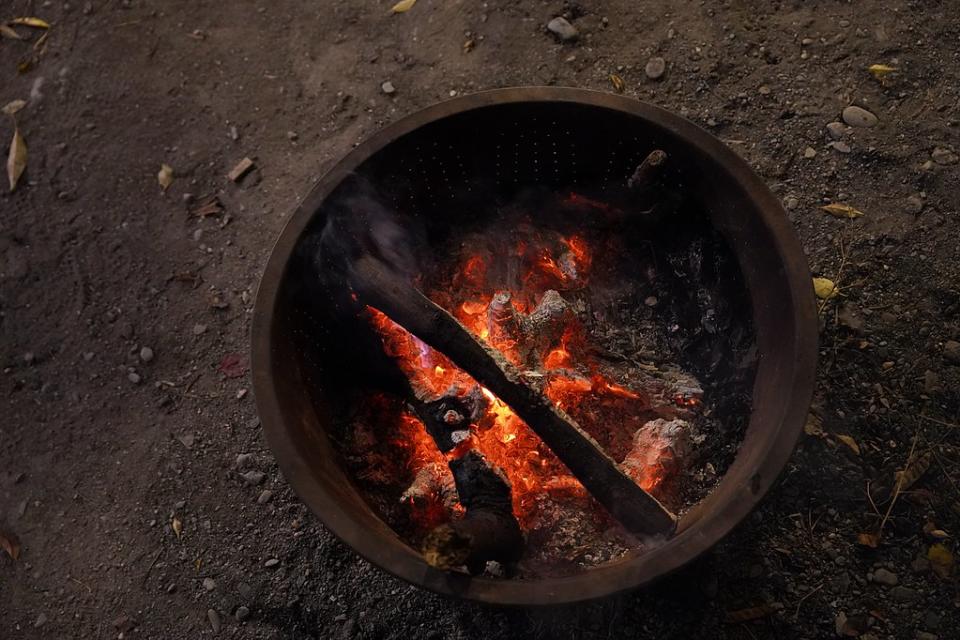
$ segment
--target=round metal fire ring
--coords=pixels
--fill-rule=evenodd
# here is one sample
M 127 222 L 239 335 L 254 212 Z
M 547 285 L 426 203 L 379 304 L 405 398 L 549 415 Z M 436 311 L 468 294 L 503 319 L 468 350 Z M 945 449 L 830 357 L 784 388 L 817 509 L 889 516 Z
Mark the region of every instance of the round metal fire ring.
M 433 105 L 385 127 L 350 152 L 321 178 L 288 221 L 270 256 L 259 287 L 252 326 L 252 373 L 257 406 L 266 437 L 289 484 L 329 529 L 371 563 L 411 583 L 439 593 L 492 604 L 513 605 L 563 604 L 599 598 L 645 585 L 681 567 L 712 547 L 742 521 L 766 494 L 787 463 L 805 421 L 813 389 L 817 349 L 816 312 L 808 266 L 798 240 L 780 204 L 747 163 L 715 137 L 686 120 L 657 107 L 622 96 L 572 88 L 528 87 L 486 91 Z M 556 169 L 572 175 L 592 169 L 576 151 L 576 144 L 607 144 L 612 148 L 626 140 L 646 140 L 681 160 L 694 182 L 689 186 L 735 254 L 751 300 L 758 360 L 752 395 L 752 410 L 738 455 L 712 493 L 682 517 L 677 534 L 661 546 L 568 577 L 522 580 L 498 579 L 434 570 L 369 507 L 338 463 L 325 427 L 328 419 L 322 390 L 311 389 L 301 363 L 302 333 L 293 329 L 298 311 L 291 306 L 292 268 L 299 242 L 323 214 L 322 205 L 344 179 L 354 173 L 384 176 L 386 156 L 395 164 L 426 162 L 428 170 L 466 178 L 471 171 L 503 172 L 506 180 L 527 174 L 527 164 L 549 152 L 518 123 L 535 121 L 574 131 L 563 143 L 574 150 L 571 161 Z M 484 163 L 485 146 L 506 138 L 519 147 L 537 151 L 507 157 L 508 168 Z M 411 142 L 428 133 L 427 138 L 449 142 L 450 149 L 422 150 L 420 158 L 408 155 Z

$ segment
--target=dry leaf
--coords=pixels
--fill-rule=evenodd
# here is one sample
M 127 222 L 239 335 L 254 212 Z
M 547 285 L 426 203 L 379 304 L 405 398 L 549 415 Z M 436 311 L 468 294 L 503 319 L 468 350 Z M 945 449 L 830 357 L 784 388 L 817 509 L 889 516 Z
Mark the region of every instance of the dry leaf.
M 874 78 L 882 82 L 889 73 L 897 71 L 897 69 L 883 64 L 873 64 L 867 69 Z
M 158 181 L 161 187 L 165 190 L 172 184 L 174 176 L 173 168 L 166 164 L 162 164 L 160 170 L 157 175 Z
M 836 284 L 830 279 L 819 277 L 817 277 L 812 279 L 814 290 L 816 297 L 822 300 L 826 300 L 836 296 L 837 294 Z
M 43 34 L 33 45 L 33 50 L 41 54 L 45 53 L 46 47 L 46 43 L 48 39 L 50 31 Z
M 15 534 L 5 532 L 0 529 L 0 546 L 7 554 L 11 558 L 15 561 L 19 558 L 21 546 L 19 540 Z
M 408 11 L 414 6 L 417 0 L 402 0 L 396 3 L 391 9 L 391 12 L 396 13 L 400 13 Z
M 618 93 L 622 93 L 625 88 L 625 84 L 623 79 L 619 75 L 615 74 L 610 74 L 609 79 L 614 88 Z
M 833 203 L 821 207 L 821 209 L 836 217 L 847 218 L 853 219 L 864 215 L 862 212 L 848 205 L 839 203 Z
M 9 24 L 29 26 L 37 28 L 46 29 L 50 29 L 50 24 L 44 20 L 34 17 L 20 17 L 9 21 Z
M 178 540 L 180 539 L 182 531 L 182 523 L 178 518 L 174 517 L 171 524 L 173 530 Z
M 195 568 L 196 572 L 199 572 L 202 566 L 203 562 L 202 558 L 198 557 L 195 561 Z
M 922 455 L 909 461 L 905 469 L 896 472 L 894 478 L 895 482 L 900 482 L 900 491 L 905 491 L 910 487 L 929 469 L 932 459 L 932 453 L 928 451 Z
M 821 418 L 811 411 L 808 415 L 804 426 L 804 430 L 807 435 L 818 437 L 824 437 L 825 434 L 822 428 L 822 422 Z
M 14 30 L 7 25 L 0 22 L 0 37 L 17 40 L 22 40 L 23 38 Z
M 841 442 L 852 450 L 856 455 L 860 456 L 860 450 L 859 446 L 855 440 L 851 436 L 847 435 L 836 435 L 835 437 Z
M 2 108 L 2 113 L 12 116 L 22 109 L 28 103 L 21 99 L 17 99 L 12 101 L 7 104 Z
M 747 622 L 767 616 L 774 612 L 773 606 L 768 605 L 760 605 L 762 606 L 753 607 L 726 612 L 726 622 L 732 624 Z
M 945 531 L 941 529 L 932 529 L 926 533 L 932 538 L 939 540 L 943 540 L 949 538 L 949 534 Z
M 876 548 L 879 546 L 880 538 L 880 533 L 859 533 L 857 537 L 857 543 L 863 546 L 871 548 Z
M 930 561 L 932 570 L 940 577 L 946 579 L 952 574 L 955 561 L 953 554 L 944 544 L 939 543 L 931 546 L 928 551 L 927 558 Z
M 21 176 L 26 167 L 27 161 L 27 147 L 18 127 L 14 131 L 14 135 L 10 146 L 7 164 L 7 169 L 10 191 L 14 191 Z

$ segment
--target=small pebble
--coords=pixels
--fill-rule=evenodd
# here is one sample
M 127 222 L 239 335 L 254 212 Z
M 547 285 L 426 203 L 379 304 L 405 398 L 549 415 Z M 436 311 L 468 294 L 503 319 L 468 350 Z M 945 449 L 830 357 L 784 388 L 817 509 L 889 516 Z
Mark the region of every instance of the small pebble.
M 791 195 L 787 196 L 783 199 L 783 205 L 788 211 L 797 209 L 799 205 L 799 199 Z
M 842 118 L 845 123 L 853 127 L 874 127 L 878 122 L 878 117 L 871 112 L 861 107 L 852 105 L 845 108 L 842 113 Z
M 273 496 L 273 492 L 269 490 L 262 491 L 257 500 L 257 504 L 264 504 L 268 502 Z
M 578 36 L 578 31 L 569 21 L 562 17 L 556 17 L 547 24 L 547 29 L 555 35 L 560 41 L 570 41 L 575 40 Z
M 207 617 L 214 635 L 220 632 L 221 627 L 221 623 L 219 614 L 213 609 L 208 609 L 207 613 Z
M 228 134 L 232 141 L 238 141 L 240 136 L 236 127 L 237 126 L 230 126 Z
M 35 356 L 33 352 L 29 352 L 24 353 L 23 358 L 24 362 L 28 365 L 33 364 L 35 360 Z
M 275 558 L 271 558 L 264 562 L 264 567 L 268 568 L 272 568 L 275 567 L 280 564 L 279 560 Z
M 950 150 L 942 147 L 936 147 L 931 154 L 931 159 L 936 163 L 942 165 L 947 165 L 956 164 L 960 158 Z
M 762 95 L 770 95 L 771 91 L 771 89 L 766 85 L 761 85 L 758 90 L 758 92 Z
M 660 57 L 652 57 L 647 62 L 644 69 L 646 76 L 652 80 L 660 79 L 665 74 L 666 63 L 664 58 Z
M 198 323 L 193 326 L 193 335 L 197 336 L 201 335 L 207 331 L 207 325 Z
M 241 474 L 245 481 L 247 483 L 251 485 L 257 485 L 264 481 L 265 475 L 263 472 L 257 471 L 251 471 Z
M 140 349 L 139 356 L 142 362 L 147 363 L 151 362 L 154 358 L 154 351 L 149 347 L 145 346 Z
M 843 123 L 834 121 L 827 124 L 826 129 L 830 137 L 834 140 L 838 140 L 844 135 L 846 131 L 846 127 Z
M 811 147 L 806 147 L 803 153 L 804 158 L 809 159 L 814 158 L 816 155 L 816 151 Z
M 897 586 L 890 590 L 891 597 L 897 602 L 908 603 L 918 600 L 920 596 L 916 590 L 903 586 Z
M 905 199 L 903 207 L 906 213 L 916 215 L 921 213 L 924 207 L 924 199 L 918 195 L 912 195 Z
M 236 609 L 235 613 L 235 617 L 237 621 L 242 622 L 249 618 L 250 612 L 249 608 L 245 606 L 241 606 Z
M 237 455 L 235 464 L 238 469 L 243 469 L 251 465 L 253 461 L 253 454 L 247 453 L 242 453 Z
M 296 141 L 299 137 L 296 131 L 287 131 L 287 135 L 288 139 L 292 141 Z
M 48 619 L 46 614 L 42 613 L 38 615 L 38 616 L 34 624 L 34 628 L 38 628 L 42 626 L 46 623 Z
M 387 95 L 391 95 L 395 93 L 396 90 L 393 84 L 389 81 L 382 82 L 381 88 L 382 92 Z
M 960 343 L 953 340 L 945 342 L 943 351 L 944 359 L 949 363 L 955 365 L 960 365 Z
M 203 579 L 202 583 L 205 590 L 208 591 L 213 591 L 216 587 L 216 582 L 211 578 L 208 577 Z
M 131 383 L 135 384 L 139 384 L 141 381 L 141 377 L 138 373 L 134 372 L 130 372 L 128 375 L 128 379 Z
M 646 298 L 645 298 L 644 302 L 646 306 L 651 307 L 655 307 L 658 303 L 658 299 L 654 296 L 650 296 Z
M 828 146 L 832 147 L 835 151 L 845 154 L 849 154 L 851 152 L 851 148 L 846 142 L 842 141 L 835 141 L 828 144 Z
M 898 583 L 898 577 L 895 573 L 883 568 L 879 568 L 873 574 L 873 581 L 876 583 L 888 586 L 896 586 Z
M 938 635 L 929 632 L 923 631 L 916 631 L 916 640 L 938 640 Z
M 248 391 L 246 388 L 242 388 L 237 391 L 236 395 L 236 399 L 241 400 L 246 397 Z

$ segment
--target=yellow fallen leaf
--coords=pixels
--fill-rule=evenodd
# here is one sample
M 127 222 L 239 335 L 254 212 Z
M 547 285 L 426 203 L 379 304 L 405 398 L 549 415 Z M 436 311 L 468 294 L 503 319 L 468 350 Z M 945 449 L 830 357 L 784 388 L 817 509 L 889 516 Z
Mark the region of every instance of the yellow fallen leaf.
M 396 3 L 391 9 L 392 13 L 400 13 L 408 11 L 414 6 L 417 0 L 402 0 Z
M 615 74 L 610 74 L 609 79 L 614 88 L 618 93 L 622 93 L 625 88 L 625 84 L 623 79 L 619 75 Z
M 853 219 L 864 215 L 862 212 L 848 205 L 840 203 L 833 203 L 820 208 L 836 217 L 847 218 Z
M 812 279 L 814 290 L 816 297 L 822 300 L 826 300 L 836 296 L 837 292 L 835 283 L 829 279 L 820 277 L 816 277 Z
M 931 546 L 928 551 L 927 558 L 930 561 L 932 570 L 941 578 L 947 578 L 952 574 L 955 562 L 952 552 L 943 544 L 938 543 Z
M 883 81 L 886 76 L 891 73 L 897 71 L 897 69 L 883 64 L 874 64 L 867 68 L 867 69 L 875 79 Z
M 27 161 L 27 147 L 18 127 L 14 129 L 14 135 L 10 145 L 7 163 L 7 169 L 10 191 L 14 191 L 20 178 L 26 167 Z
M 2 109 L 2 111 L 4 114 L 12 116 L 22 109 L 27 104 L 25 100 L 19 99 L 15 99 L 5 105 Z
M 166 164 L 162 164 L 160 170 L 157 175 L 158 181 L 161 187 L 165 190 L 172 184 L 174 175 L 172 167 Z
M 853 451 L 856 455 L 860 456 L 860 450 L 859 446 L 855 440 L 851 436 L 845 435 L 836 435 L 835 437 L 841 442 Z
M 174 517 L 171 524 L 173 530 L 178 540 L 180 539 L 182 531 L 182 523 L 178 518 Z
M 50 24 L 42 19 L 34 17 L 20 17 L 9 21 L 10 24 L 27 26 L 44 29 L 50 29 Z
M 0 37 L 17 40 L 22 40 L 23 38 L 14 30 L 7 25 L 0 22 Z
M 822 419 L 814 413 L 809 412 L 804 426 L 804 430 L 807 435 L 818 437 L 824 437 L 824 432 L 822 428 Z

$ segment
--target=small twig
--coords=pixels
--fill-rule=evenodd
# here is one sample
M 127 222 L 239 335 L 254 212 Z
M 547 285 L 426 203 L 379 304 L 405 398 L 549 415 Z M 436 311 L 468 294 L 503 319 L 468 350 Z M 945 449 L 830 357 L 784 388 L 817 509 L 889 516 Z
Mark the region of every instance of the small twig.
M 152 569 L 155 565 L 160 556 L 163 552 L 163 548 L 160 548 L 154 556 L 150 564 L 147 568 L 144 574 L 143 578 L 143 582 L 145 583 Z
M 821 582 L 819 585 L 811 590 L 806 594 L 798 601 L 794 615 L 794 620 L 798 619 L 801 606 L 803 602 L 815 593 L 819 591 L 825 584 Z
M 867 479 L 866 488 L 866 495 L 871 506 L 878 517 L 882 517 L 877 506 L 876 505 L 872 497 L 870 489 L 871 485 L 871 481 Z
M 943 421 L 927 416 L 923 414 L 919 414 L 919 417 L 925 420 L 944 426 L 951 428 L 960 428 L 960 424 L 956 424 L 950 423 Z
M 833 290 L 834 295 L 832 295 L 821 301 L 818 310 L 818 316 L 823 312 L 829 300 L 840 293 L 840 287 L 839 285 L 847 259 L 847 253 L 844 246 L 842 234 L 838 238 L 838 242 L 840 250 L 841 260 L 837 273 L 833 281 L 834 285 Z
M 889 518 L 891 512 L 900 495 L 903 478 L 903 474 L 899 474 L 895 485 L 893 494 L 887 508 L 886 512 L 883 517 L 877 531 L 877 539 L 879 540 L 885 525 Z M 915 433 L 910 451 L 908 454 L 906 464 L 908 465 L 913 458 L 919 436 L 919 426 Z
M 91 587 L 84 582 L 70 575 L 70 579 L 74 582 L 84 587 L 88 592 L 88 593 L 92 593 L 92 591 Z

